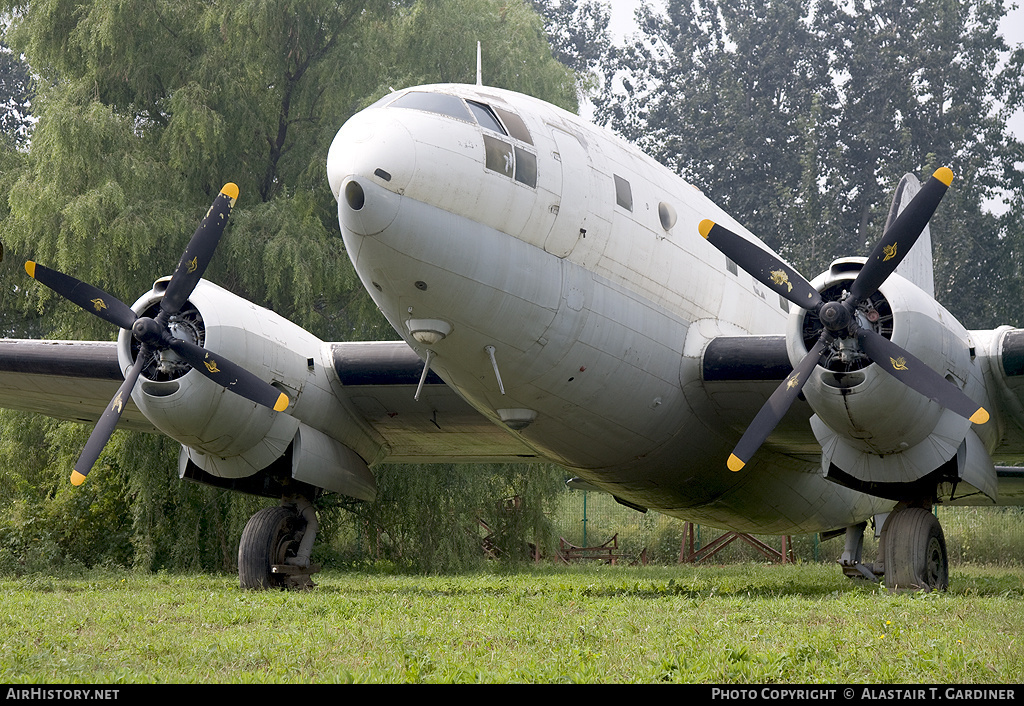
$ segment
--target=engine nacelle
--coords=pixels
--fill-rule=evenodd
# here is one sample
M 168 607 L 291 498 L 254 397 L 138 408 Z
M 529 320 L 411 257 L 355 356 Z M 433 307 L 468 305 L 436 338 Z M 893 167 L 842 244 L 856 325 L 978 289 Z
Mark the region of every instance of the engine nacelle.
M 898 368 L 907 362 L 901 359 L 871 362 L 852 339 L 837 341 L 802 389 L 814 412 L 812 427 L 822 449 L 823 473 L 840 483 L 884 497 L 902 498 L 908 489 L 945 466 L 943 478 L 966 482 L 994 498 L 996 477 L 992 462 L 970 421 L 918 393 L 880 368 L 886 364 Z M 911 353 L 979 403 L 988 406 L 982 372 L 974 363 L 974 349 L 969 333 L 946 309 L 909 281 L 893 273 L 857 314 L 860 327 L 869 327 Z M 790 315 L 787 334 L 788 355 L 794 367 L 816 342 L 820 324 L 813 313 L 797 308 Z M 863 258 L 837 260 L 830 269 L 812 282 L 826 301 L 839 298 L 860 271 Z
M 235 479 L 250 476 L 269 467 L 291 448 L 291 476 L 314 485 L 364 499 L 372 499 L 375 489 L 372 474 L 358 455 L 304 421 L 299 402 L 308 385 L 311 399 L 305 406 L 312 417 L 324 417 L 323 381 L 309 385 L 321 371 L 321 340 L 292 322 L 202 279 L 179 312 L 168 321 L 172 334 L 215 352 L 210 363 L 214 365 L 219 354 L 273 385 L 289 396 L 289 408 L 281 413 L 254 403 L 207 379 L 169 350 L 162 352 L 143 372 L 131 395 L 138 408 L 161 431 L 184 446 L 183 457 L 215 478 Z M 169 278 L 163 278 L 133 305 L 133 310 L 141 316 L 155 316 Z M 132 366 L 140 346 L 128 330 L 122 330 L 118 340 L 118 362 L 124 372 Z

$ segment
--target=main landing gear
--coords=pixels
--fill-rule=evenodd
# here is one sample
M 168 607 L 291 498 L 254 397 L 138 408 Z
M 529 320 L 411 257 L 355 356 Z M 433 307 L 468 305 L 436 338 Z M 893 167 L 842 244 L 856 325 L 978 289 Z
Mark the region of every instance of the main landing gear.
M 310 557 L 318 527 L 315 507 L 302 496 L 284 498 L 280 506 L 264 508 L 253 515 L 244 528 L 239 546 L 238 563 L 240 584 L 242 589 L 305 589 L 315 587 L 312 575 L 320 570 L 320 565 L 310 563 Z
M 885 519 L 879 540 L 877 561 L 873 564 L 861 564 L 860 559 L 863 533 L 866 523 L 848 528 L 846 548 L 839 562 L 847 576 L 878 581 L 884 577 L 887 588 L 892 592 L 905 590 L 945 591 L 948 587 L 949 579 L 947 551 L 943 532 L 938 520 L 930 509 L 930 503 L 910 504 L 900 503 Z

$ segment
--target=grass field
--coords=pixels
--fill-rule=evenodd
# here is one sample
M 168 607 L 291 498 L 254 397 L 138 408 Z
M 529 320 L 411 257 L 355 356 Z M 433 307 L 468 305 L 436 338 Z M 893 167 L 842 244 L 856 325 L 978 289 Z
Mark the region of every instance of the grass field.
M 846 580 L 833 565 L 770 566 L 746 564 L 723 567 L 529 567 L 453 576 L 409 576 L 381 570 L 320 573 L 316 590 L 305 592 L 241 592 L 234 576 L 98 573 L 66 577 L 35 575 L 0 579 L 0 683 L 112 683 L 531 682 L 871 683 L 1024 683 L 1024 570 L 955 567 L 947 594 L 889 594 L 876 585 Z

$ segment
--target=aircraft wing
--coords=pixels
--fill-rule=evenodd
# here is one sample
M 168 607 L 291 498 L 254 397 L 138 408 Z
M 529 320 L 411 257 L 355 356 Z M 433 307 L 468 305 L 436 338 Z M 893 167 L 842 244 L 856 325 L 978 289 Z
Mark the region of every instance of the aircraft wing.
M 468 462 L 511 462 L 537 459 L 537 453 L 478 413 L 436 375 L 429 374 L 418 402 L 413 400 L 424 362 L 403 342 L 327 343 L 336 378 L 334 388 L 349 415 L 386 450 L 386 457 L 378 459 L 393 463 Z M 64 420 L 94 424 L 123 381 L 115 342 L 0 339 L 0 408 L 32 412 Z M 158 431 L 131 401 L 122 415 L 118 428 L 148 432 Z
M 389 463 L 472 462 L 521 462 L 539 459 L 539 455 L 520 440 L 480 414 L 432 372 L 428 374 L 419 401 L 414 398 L 424 362 L 405 342 L 326 342 L 340 388 L 339 397 L 352 415 L 366 426 L 372 434 L 384 442 Z
M 63 420 L 95 423 L 124 380 L 118 365 L 116 342 L 0 339 L 0 408 L 37 413 Z M 158 431 L 130 401 L 122 414 L 120 428 L 149 432 Z
M 705 406 L 719 421 L 738 433 L 742 433 L 757 410 L 792 370 L 786 351 L 785 335 L 722 336 L 711 340 L 702 354 L 700 395 L 706 395 Z M 977 354 L 985 358 L 982 364 L 988 369 L 993 403 L 1002 422 L 1000 442 L 993 452 L 998 488 L 998 505 L 1024 506 L 1024 467 L 997 465 L 1019 457 L 1024 451 L 1024 330 L 1004 328 L 993 332 L 973 332 L 979 340 Z M 777 452 L 820 463 L 820 447 L 811 430 L 809 419 L 813 412 L 804 399 L 797 400 L 763 445 Z M 992 505 L 991 501 L 980 493 L 945 501 L 952 505 Z M 692 402 L 698 393 L 688 390 Z
M 720 336 L 709 341 L 701 357 L 700 384 L 691 384 L 687 391 L 687 397 L 696 408 L 705 411 L 740 436 L 750 423 L 754 415 L 793 369 L 786 351 L 785 335 L 774 335 Z M 805 400 L 800 399 L 794 404 L 776 427 L 765 443 L 766 448 L 812 462 L 820 460 L 820 448 L 808 422 L 813 412 Z
M 381 448 L 378 458 L 366 458 L 367 463 L 496 462 L 528 462 L 540 459 L 536 451 L 477 412 L 434 373 L 428 374 L 418 402 L 414 397 L 424 363 L 404 342 L 325 342 L 338 401 L 366 436 L 375 440 L 368 448 Z M 122 382 L 115 342 L 0 339 L 0 407 L 42 414 L 64 420 L 94 424 Z M 687 391 L 688 399 L 740 434 L 756 410 L 790 371 L 783 335 L 721 337 L 711 341 L 702 355 L 700 382 L 695 381 Z M 805 401 L 796 402 L 765 444 L 775 451 L 814 462 L 820 459 L 820 450 L 807 422 L 813 412 Z M 998 466 L 1000 504 L 1024 504 L 1024 469 Z M 158 431 L 130 401 L 122 415 L 119 428 L 147 432 Z M 1017 445 L 1020 424 L 1009 424 L 999 453 Z M 1010 367 L 1005 379 L 1010 385 L 1024 379 L 1024 366 Z

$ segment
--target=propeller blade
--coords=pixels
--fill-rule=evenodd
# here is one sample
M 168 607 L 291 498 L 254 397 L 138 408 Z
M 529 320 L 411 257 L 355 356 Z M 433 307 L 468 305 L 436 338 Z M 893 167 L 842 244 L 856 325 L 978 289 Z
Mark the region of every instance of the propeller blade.
M 950 169 L 943 167 L 936 171 L 887 230 L 875 246 L 863 268 L 851 287 L 850 292 L 855 301 L 861 301 L 875 292 L 900 264 L 920 236 L 952 181 L 954 175 Z
M 823 334 L 805 357 L 773 393 L 747 428 L 728 460 L 727 467 L 734 472 L 741 470 L 767 438 L 785 415 L 800 392 L 814 368 L 818 364 L 829 341 L 827 335 Z
M 876 364 L 886 372 L 921 394 L 977 424 L 985 424 L 989 418 L 989 413 L 966 395 L 957 387 L 911 354 L 882 336 L 869 329 L 860 329 L 857 334 L 859 346 Z
M 185 340 L 173 339 L 168 346 L 199 372 L 221 386 L 251 401 L 277 411 L 283 411 L 289 404 L 288 396 L 240 366 L 201 347 Z
M 72 485 L 82 484 L 112 435 L 142 371 L 155 352 L 169 348 L 202 374 L 223 387 L 249 400 L 277 411 L 284 411 L 290 402 L 289 397 L 235 363 L 220 357 L 191 342 L 175 338 L 168 327 L 168 319 L 180 310 L 203 275 L 223 233 L 239 192 L 236 184 L 228 183 L 222 189 L 192 237 L 169 282 L 160 303 L 161 313 L 154 318 L 137 316 L 132 309 L 104 291 L 71 277 L 29 261 L 24 265 L 28 274 L 82 308 L 122 328 L 131 330 L 133 337 L 142 344 L 137 358 L 115 396 L 98 421 L 71 475 Z
M 72 484 L 77 486 L 82 484 L 112 435 L 116 427 L 141 372 L 151 355 L 148 349 L 144 347 L 139 353 L 135 363 L 126 376 L 124 381 L 96 424 L 75 466 L 70 478 Z
M 29 276 L 35 279 L 66 299 L 98 317 L 125 329 L 131 329 L 137 317 L 134 311 L 124 303 L 100 289 L 74 278 L 31 261 L 27 261 L 24 266 Z
M 161 302 L 161 310 L 170 315 L 178 312 L 190 295 L 207 268 L 226 226 L 228 218 L 238 196 L 239 190 L 235 184 L 229 183 L 223 187 L 192 237 L 176 268 L 168 284 Z
M 730 230 L 706 218 L 699 225 L 699 232 L 705 239 L 733 261 L 756 280 L 776 292 L 789 301 L 802 308 L 813 310 L 818 308 L 822 302 L 819 292 L 799 273 L 776 256 Z

